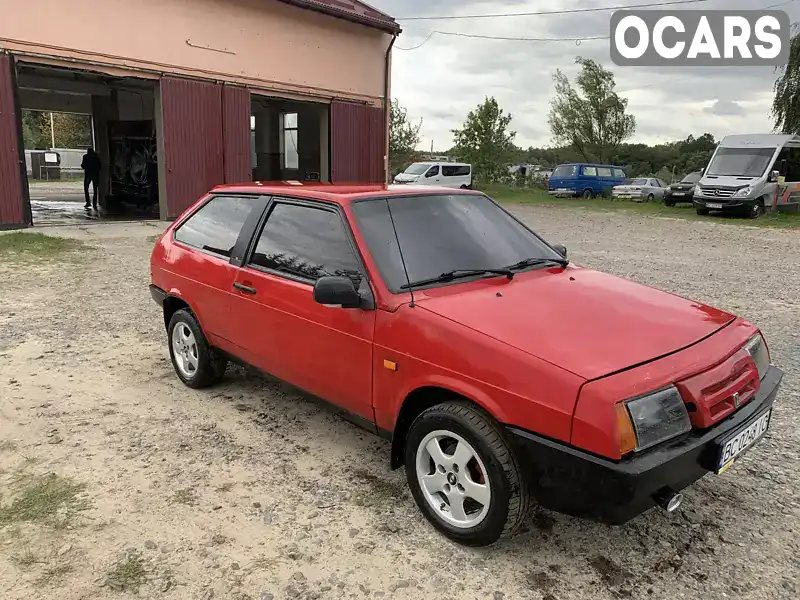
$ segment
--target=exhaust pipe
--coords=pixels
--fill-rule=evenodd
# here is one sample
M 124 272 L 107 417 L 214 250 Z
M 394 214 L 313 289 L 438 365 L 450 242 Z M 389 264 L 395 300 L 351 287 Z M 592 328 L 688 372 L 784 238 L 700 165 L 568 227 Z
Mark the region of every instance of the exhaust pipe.
M 664 488 L 653 495 L 653 498 L 660 507 L 668 513 L 672 513 L 678 509 L 681 505 L 683 500 L 683 494 L 675 492 L 668 488 Z

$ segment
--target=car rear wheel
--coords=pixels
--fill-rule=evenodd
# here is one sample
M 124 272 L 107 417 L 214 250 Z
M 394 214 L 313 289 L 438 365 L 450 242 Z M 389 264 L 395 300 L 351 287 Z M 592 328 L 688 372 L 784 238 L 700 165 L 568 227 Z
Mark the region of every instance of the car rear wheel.
M 407 479 L 417 505 L 431 524 L 448 538 L 467 546 L 485 546 L 514 533 L 521 527 L 529 506 L 529 496 L 520 469 L 499 425 L 484 411 L 466 402 L 448 402 L 433 407 L 420 414 L 411 425 L 406 439 L 405 460 Z
M 670 207 L 674 207 L 676 204 L 675 200 L 665 199 L 664 202 L 666 206 Z
M 652 202 L 655 198 L 654 194 L 652 193 L 650 193 L 647 197 L 647 201 L 650 202 Z
M 583 198 L 585 199 L 589 199 L 593 198 L 593 191 L 590 189 L 585 189 L 583 193 Z
M 169 321 L 168 332 L 170 356 L 176 373 L 183 383 L 189 387 L 197 389 L 210 386 L 216 383 L 223 377 L 227 367 L 227 360 L 219 355 L 208 343 L 195 317 L 189 310 L 182 309 L 175 312 Z

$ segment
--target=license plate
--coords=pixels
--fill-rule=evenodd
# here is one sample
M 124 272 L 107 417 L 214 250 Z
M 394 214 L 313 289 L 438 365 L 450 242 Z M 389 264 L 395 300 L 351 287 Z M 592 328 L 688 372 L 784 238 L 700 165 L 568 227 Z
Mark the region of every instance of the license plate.
M 726 441 L 722 443 L 717 464 L 717 473 L 720 474 L 729 468 L 736 460 L 740 456 L 761 439 L 768 429 L 770 423 L 771 413 L 771 409 L 755 417 L 755 420 L 746 425 Z
M 684 194 L 684 192 L 673 192 L 673 194 L 671 195 L 678 196 L 683 196 Z
M 707 209 L 722 209 L 722 204 L 714 203 L 707 203 L 706 206 Z

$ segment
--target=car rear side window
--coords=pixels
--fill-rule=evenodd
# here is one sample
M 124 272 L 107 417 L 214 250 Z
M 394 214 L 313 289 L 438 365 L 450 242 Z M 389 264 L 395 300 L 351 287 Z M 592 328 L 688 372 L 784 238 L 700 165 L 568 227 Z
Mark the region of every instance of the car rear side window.
M 597 168 L 592 166 L 585 166 L 582 171 L 584 176 L 597 176 Z
M 460 166 L 448 165 L 446 166 L 442 166 L 442 175 L 447 177 L 456 176 L 466 176 L 470 175 L 470 166 Z
M 277 203 L 273 207 L 261 233 L 249 264 L 254 266 L 314 282 L 321 277 L 334 275 L 350 277 L 358 287 L 362 278 L 360 268 L 339 213 L 333 210 L 288 203 Z
M 615 169 L 613 170 L 614 174 L 614 177 L 619 178 L 625 178 L 626 176 L 624 171 L 620 169 Z
M 612 175 L 612 171 L 610 168 L 600 167 L 597 170 L 598 175 L 601 177 L 611 177 Z
M 182 243 L 229 259 L 244 224 L 253 209 L 262 209 L 255 197 L 240 197 L 220 195 L 213 198 L 207 202 L 184 222 L 175 232 L 175 240 Z

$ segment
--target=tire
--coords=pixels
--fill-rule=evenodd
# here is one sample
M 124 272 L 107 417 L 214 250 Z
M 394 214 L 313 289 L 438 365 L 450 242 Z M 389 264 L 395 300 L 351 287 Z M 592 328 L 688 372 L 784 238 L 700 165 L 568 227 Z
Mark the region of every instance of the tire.
M 706 209 L 697 208 L 696 211 L 697 215 L 699 215 L 704 216 L 709 214 L 709 211 Z
M 594 195 L 592 190 L 591 189 L 587 189 L 583 191 L 582 197 L 585 199 L 592 199 Z
M 504 537 L 512 535 L 520 529 L 529 510 L 530 496 L 518 463 L 498 424 L 483 410 L 467 402 L 453 401 L 434 406 L 421 413 L 411 425 L 405 443 L 405 464 L 408 483 L 418 507 L 430 523 L 440 532 L 450 539 L 463 545 L 476 547 L 489 545 Z M 451 498 L 459 500 L 464 517 L 459 523 L 460 514 L 451 512 Z M 427 491 L 420 480 L 424 472 L 432 478 Z M 440 449 L 436 460 L 432 459 L 431 444 Z M 475 501 L 475 497 L 488 498 L 486 503 Z M 458 456 L 471 458 L 465 462 L 459 461 Z M 471 489 L 476 497 L 468 495 Z
M 221 380 L 227 368 L 228 361 L 217 353 L 208 343 L 194 315 L 188 309 L 182 309 L 175 312 L 170 320 L 168 327 L 168 344 L 172 363 L 176 373 L 183 383 L 189 387 L 195 389 L 205 388 L 215 384 Z
M 468 186 L 466 184 L 462 184 L 460 187 L 460 189 L 468 189 Z
M 648 195 L 646 200 L 649 202 L 650 202 L 654 201 L 655 197 L 652 193 Z
M 665 199 L 664 202 L 665 206 L 669 207 L 673 207 L 676 205 L 675 201 Z
M 754 219 L 758 219 L 764 211 L 764 207 L 763 200 L 758 200 L 753 206 L 748 208 L 747 213 L 747 218 Z

